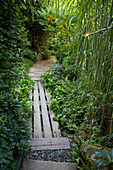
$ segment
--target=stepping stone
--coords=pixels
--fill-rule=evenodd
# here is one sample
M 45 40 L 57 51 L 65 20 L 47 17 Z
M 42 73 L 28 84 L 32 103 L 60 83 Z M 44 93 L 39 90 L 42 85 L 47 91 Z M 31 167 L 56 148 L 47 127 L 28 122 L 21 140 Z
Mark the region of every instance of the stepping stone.
M 67 149 L 71 149 L 70 144 L 68 138 L 45 138 L 47 139 L 43 138 L 31 138 L 33 139 L 29 140 L 29 143 L 33 151 L 36 150 L 52 150 Z
M 77 166 L 76 164 L 68 163 L 55 162 L 43 161 L 34 160 L 28 159 L 24 159 L 23 166 L 21 169 L 22 170 L 77 170 Z

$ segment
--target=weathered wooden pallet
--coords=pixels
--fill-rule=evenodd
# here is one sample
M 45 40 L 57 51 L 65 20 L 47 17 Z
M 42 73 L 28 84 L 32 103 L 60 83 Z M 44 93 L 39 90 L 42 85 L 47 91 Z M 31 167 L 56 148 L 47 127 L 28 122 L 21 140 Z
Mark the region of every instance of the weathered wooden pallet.
M 58 128 L 58 122 L 54 121 L 53 118 L 55 116 L 53 112 L 51 111 L 50 110 L 50 104 L 48 104 L 48 103 L 50 99 L 49 94 L 45 88 L 43 88 L 42 83 L 39 81 L 35 80 L 35 83 L 32 95 L 31 94 L 31 99 L 33 103 L 32 110 L 33 108 L 33 113 L 34 113 L 31 119 L 30 120 L 31 123 L 30 124 L 32 130 L 31 131 L 31 138 L 59 138 L 61 137 L 61 133 L 59 129 Z

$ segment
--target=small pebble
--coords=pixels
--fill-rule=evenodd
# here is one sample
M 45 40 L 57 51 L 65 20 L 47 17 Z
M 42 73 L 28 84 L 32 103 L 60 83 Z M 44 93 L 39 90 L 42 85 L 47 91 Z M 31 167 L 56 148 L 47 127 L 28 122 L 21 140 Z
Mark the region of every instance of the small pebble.
M 73 163 L 74 162 L 70 154 L 73 152 L 70 150 L 43 150 L 41 151 L 35 151 L 31 152 L 28 156 L 29 159 L 41 160 L 45 161 L 49 161 L 62 162 L 69 162 Z

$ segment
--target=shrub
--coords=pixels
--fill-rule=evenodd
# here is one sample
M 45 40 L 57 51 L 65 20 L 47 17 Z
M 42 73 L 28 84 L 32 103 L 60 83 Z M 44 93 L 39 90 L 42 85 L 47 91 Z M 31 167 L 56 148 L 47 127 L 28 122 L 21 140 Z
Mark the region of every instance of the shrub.
M 26 73 L 26 71 L 22 68 L 22 52 L 25 47 L 27 43 L 26 31 L 25 31 L 23 23 L 24 17 L 21 11 L 19 11 L 26 7 L 24 5 L 24 1 L 21 2 L 19 1 L 0 0 L 0 17 L 1 21 L 0 28 L 0 170 L 16 169 L 17 160 L 17 155 L 23 155 L 27 153 L 29 149 L 28 139 L 29 137 L 29 124 L 27 119 L 31 114 L 30 107 L 31 103 L 29 99 L 29 94 L 33 84 L 31 80 Z
M 32 63 L 34 62 L 28 59 L 23 57 L 22 59 L 25 67 L 26 67 L 27 70 L 29 70 L 29 68 L 33 66 L 34 63 Z
M 31 49 L 27 48 L 23 51 L 23 53 L 24 57 L 34 62 L 38 61 L 37 60 L 37 57 L 35 53 L 35 51 L 34 53 Z
M 30 150 L 28 142 L 29 136 L 29 132 L 30 128 L 29 127 L 28 118 L 32 113 L 30 109 L 31 103 L 29 98 L 29 94 L 33 85 L 33 83 L 28 75 L 27 75 L 25 70 L 21 70 L 19 74 L 18 75 L 18 82 L 15 90 L 10 94 L 9 93 L 5 91 L 1 91 L 0 96 L 0 144 L 1 148 L 0 149 L 0 169 L 16 169 L 17 157 L 19 155 L 25 155 Z
M 0 169 L 7 169 L 9 168 L 16 169 L 16 159 L 18 155 L 23 155 L 27 153 L 29 149 L 29 146 L 28 141 L 29 135 L 28 130 L 29 132 L 29 126 L 26 120 L 26 116 L 22 114 L 22 107 L 19 101 L 18 101 L 11 96 L 13 95 L 9 95 L 7 92 L 3 92 L 5 93 L 1 94 L 0 101 L 1 106 L 0 125 L 0 165 Z
M 42 58 L 45 59 L 49 58 L 51 55 L 52 54 L 50 50 L 45 49 L 45 50 L 41 52 Z

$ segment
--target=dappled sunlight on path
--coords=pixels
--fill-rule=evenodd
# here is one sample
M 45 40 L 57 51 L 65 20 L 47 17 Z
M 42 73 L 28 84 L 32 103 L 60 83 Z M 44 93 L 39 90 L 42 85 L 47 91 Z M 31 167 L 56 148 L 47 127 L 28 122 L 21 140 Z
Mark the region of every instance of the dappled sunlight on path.
M 44 60 L 38 61 L 31 67 L 29 73 L 29 77 L 30 75 L 32 79 L 35 80 L 40 80 L 40 76 L 44 73 L 50 71 L 51 67 L 56 61 L 55 56 L 51 56 L 51 58 Z

